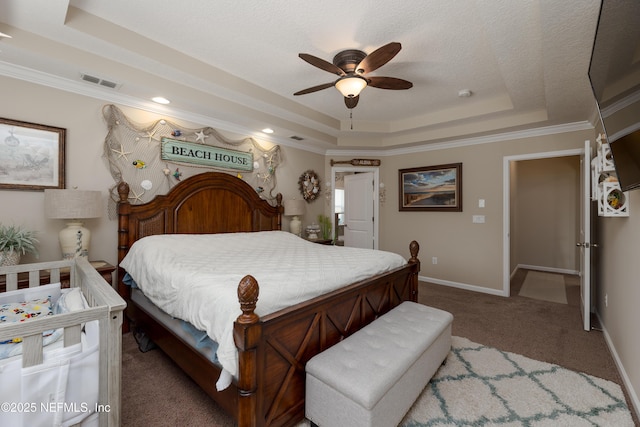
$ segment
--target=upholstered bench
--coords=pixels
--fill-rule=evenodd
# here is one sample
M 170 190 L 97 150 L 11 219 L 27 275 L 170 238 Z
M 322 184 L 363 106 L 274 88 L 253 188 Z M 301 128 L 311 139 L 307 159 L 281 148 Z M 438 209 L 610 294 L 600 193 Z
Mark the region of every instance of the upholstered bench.
M 435 372 L 445 359 L 451 347 L 451 324 L 454 317 L 448 312 L 412 302 L 404 302 L 362 329 L 312 358 L 306 365 L 306 416 L 313 424 L 321 427 L 360 426 L 378 426 L 385 427 L 396 426 L 403 418 Z

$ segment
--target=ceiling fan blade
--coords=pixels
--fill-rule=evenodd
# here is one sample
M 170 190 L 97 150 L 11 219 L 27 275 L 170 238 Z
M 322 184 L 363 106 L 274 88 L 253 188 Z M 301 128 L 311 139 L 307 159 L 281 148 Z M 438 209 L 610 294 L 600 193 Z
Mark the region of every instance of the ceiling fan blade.
M 368 86 L 383 89 L 398 90 L 402 90 L 411 88 L 414 85 L 410 82 L 402 79 L 390 77 L 368 77 Z
M 388 62 L 401 50 L 401 44 L 397 42 L 393 42 L 379 48 L 367 56 L 360 62 L 356 68 L 356 72 L 364 74 L 374 71 Z
M 349 110 L 355 108 L 358 103 L 359 99 L 359 94 L 358 96 L 352 97 L 344 97 L 345 104 Z
M 299 57 L 310 64 L 325 71 L 335 74 L 339 76 L 344 76 L 345 72 L 337 66 L 329 62 L 315 56 L 308 54 L 304 53 L 300 53 Z
M 318 91 L 334 86 L 333 82 L 329 83 L 327 83 L 308 88 L 294 93 L 294 95 L 302 95 L 315 92 Z

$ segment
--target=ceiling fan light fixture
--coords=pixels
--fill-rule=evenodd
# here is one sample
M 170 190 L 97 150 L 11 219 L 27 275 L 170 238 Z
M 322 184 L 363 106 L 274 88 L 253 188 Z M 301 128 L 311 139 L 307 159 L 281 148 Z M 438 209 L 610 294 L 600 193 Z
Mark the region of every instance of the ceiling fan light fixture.
M 359 95 L 362 90 L 367 86 L 367 81 L 363 77 L 357 76 L 345 76 L 347 77 L 340 78 L 335 84 L 336 89 L 345 97 L 349 98 L 353 98 Z

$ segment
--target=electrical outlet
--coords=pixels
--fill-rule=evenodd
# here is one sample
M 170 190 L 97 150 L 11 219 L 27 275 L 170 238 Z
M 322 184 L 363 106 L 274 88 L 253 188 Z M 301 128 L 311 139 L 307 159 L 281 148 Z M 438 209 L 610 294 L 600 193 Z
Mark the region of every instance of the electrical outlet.
M 438 263 L 438 258 L 436 257 L 432 257 L 432 264 L 435 265 Z

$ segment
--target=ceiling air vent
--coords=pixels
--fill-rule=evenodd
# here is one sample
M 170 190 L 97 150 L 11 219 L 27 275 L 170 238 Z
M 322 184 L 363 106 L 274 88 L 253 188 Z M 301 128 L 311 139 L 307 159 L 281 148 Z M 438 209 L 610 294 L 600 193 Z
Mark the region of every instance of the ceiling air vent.
M 295 140 L 300 141 L 304 140 L 304 138 L 299 136 L 294 135 L 290 137 L 291 139 Z
M 87 74 L 82 73 L 80 78 L 84 81 L 103 86 L 109 88 L 114 89 L 118 87 L 117 83 L 94 76 Z

